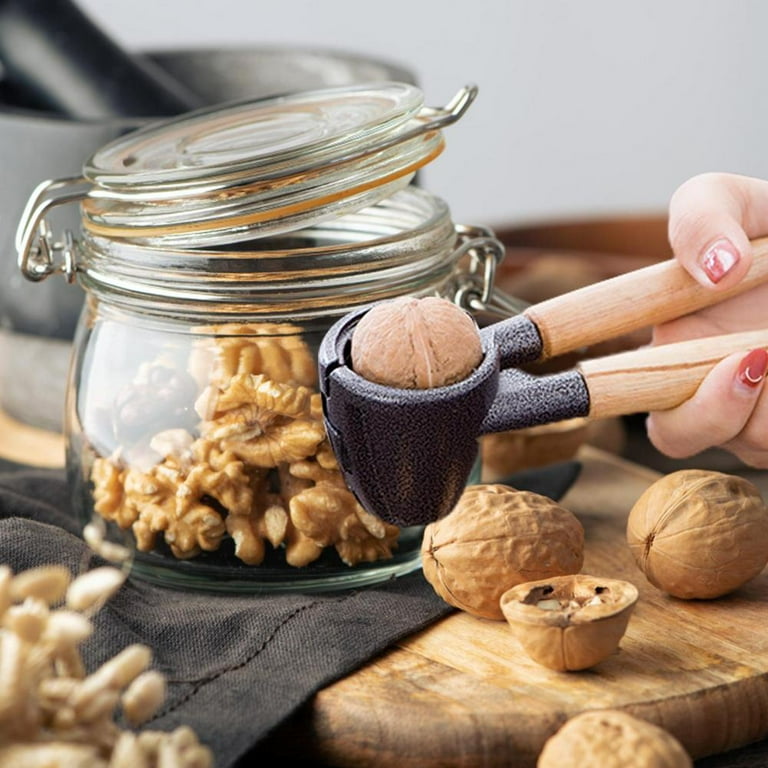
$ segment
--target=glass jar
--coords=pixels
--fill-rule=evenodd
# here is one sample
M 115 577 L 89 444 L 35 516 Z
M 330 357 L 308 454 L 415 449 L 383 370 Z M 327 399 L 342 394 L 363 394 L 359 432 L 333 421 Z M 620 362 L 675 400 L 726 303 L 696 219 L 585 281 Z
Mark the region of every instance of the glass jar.
M 75 336 L 66 408 L 67 468 L 74 508 L 84 527 L 95 519 L 130 535 L 135 575 L 167 585 L 234 591 L 322 591 L 370 584 L 412 571 L 420 565 L 421 528 L 397 528 L 366 512 L 345 485 L 325 433 L 317 381 L 317 349 L 334 321 L 358 306 L 402 295 L 440 295 L 480 308 L 488 305 L 495 267 L 504 249 L 487 229 L 455 226 L 445 201 L 409 183 L 379 191 L 377 201 L 361 190 L 363 207 L 322 200 L 323 214 L 306 207 L 291 225 L 283 219 L 297 198 L 279 200 L 277 221 L 258 215 L 245 229 L 226 219 L 243 219 L 243 199 L 255 193 L 251 176 L 246 195 L 225 196 L 210 216 L 200 195 L 186 202 L 147 199 L 163 188 L 163 175 L 135 158 L 137 146 L 154 162 L 157 136 L 145 133 L 125 146 L 108 147 L 94 158 L 112 174 L 94 191 L 92 178 L 48 183 L 44 190 L 57 204 L 81 198 L 84 225 L 80 235 L 55 244 L 45 224 L 46 203 L 39 192 L 19 230 L 21 268 L 34 279 L 58 270 L 78 279 L 87 296 Z M 116 156 L 144 168 L 142 201 L 125 200 L 126 179 L 119 179 L 122 192 L 103 192 L 115 179 Z M 303 199 L 308 187 L 304 177 L 293 191 Z M 228 125 L 228 148 L 240 135 Z M 221 145 L 207 137 L 207 153 Z M 203 174 L 209 186 L 212 174 L 209 166 Z M 335 166 L 333 179 L 344 177 Z

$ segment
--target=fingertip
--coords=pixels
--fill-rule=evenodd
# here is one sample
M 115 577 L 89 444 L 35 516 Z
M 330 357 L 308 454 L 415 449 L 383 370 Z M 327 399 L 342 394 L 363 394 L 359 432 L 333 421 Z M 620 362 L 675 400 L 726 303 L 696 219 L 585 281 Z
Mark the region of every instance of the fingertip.
M 675 257 L 692 277 L 705 288 L 715 290 L 728 290 L 741 281 L 749 271 L 752 261 L 752 249 L 748 239 L 735 234 L 731 237 L 717 235 L 711 240 L 694 250 L 693 246 L 678 246 L 675 250 Z
M 751 250 L 748 242 L 738 242 L 746 239 L 738 236 L 734 238 L 719 236 L 706 245 L 698 255 L 695 266 L 698 273 L 693 276 L 705 285 L 726 288 L 740 281 L 749 269 L 751 261 Z
M 674 409 L 651 413 L 646 420 L 646 431 L 650 442 L 662 453 L 672 458 L 686 458 L 714 446 L 725 444 L 741 432 L 747 422 L 760 396 L 768 369 L 768 350 L 759 349 L 744 353 L 735 353 L 720 361 L 704 379 L 692 397 Z
M 685 417 L 675 413 L 652 412 L 648 415 L 645 425 L 647 437 L 652 446 L 663 455 L 673 459 L 685 459 L 709 446 L 704 445 L 696 434 L 685 433 L 679 428 L 678 424 L 685 421 Z
M 735 378 L 737 387 L 742 391 L 748 394 L 754 394 L 757 389 L 761 388 L 768 370 L 768 350 L 761 348 L 757 348 L 747 353 L 741 360 L 738 367 Z
M 730 175 L 707 173 L 691 178 L 677 189 L 670 202 L 668 226 L 669 241 L 675 257 L 694 278 L 705 287 L 718 290 L 733 286 L 747 273 L 752 259 L 751 244 L 746 233 L 741 189 L 742 183 Z
M 740 252 L 729 239 L 720 237 L 707 247 L 698 257 L 698 265 L 705 276 L 711 283 L 717 284 L 737 266 L 741 258 Z

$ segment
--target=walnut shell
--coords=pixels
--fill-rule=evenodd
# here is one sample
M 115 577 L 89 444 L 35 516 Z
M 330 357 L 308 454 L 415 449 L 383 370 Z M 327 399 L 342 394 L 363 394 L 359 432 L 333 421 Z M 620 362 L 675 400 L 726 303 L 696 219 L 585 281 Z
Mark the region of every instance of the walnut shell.
M 587 711 L 572 718 L 547 740 L 537 762 L 537 768 L 582 768 L 586 766 L 598 766 L 602 768 L 693 768 L 692 759 L 676 738 L 660 727 L 619 710 Z
M 671 595 L 685 599 L 713 599 L 733 591 L 760 573 L 768 561 L 768 510 L 757 488 L 745 478 L 707 470 L 688 469 L 671 473 L 659 479 L 640 496 L 629 514 L 626 533 L 628 544 L 638 566 L 652 584 Z
M 531 580 L 579 572 L 583 564 L 584 550 L 584 529 L 574 514 L 545 496 L 499 484 L 483 484 L 467 487 L 454 509 L 445 517 L 428 525 L 425 530 L 422 545 L 423 574 L 439 595 L 451 605 L 479 617 L 501 620 L 503 616 L 499 603 L 502 594 L 514 585 Z
M 502 612 L 515 636 L 531 658 L 544 666 L 557 671 L 577 671 L 592 667 L 615 652 L 625 631 L 638 597 L 638 590 L 631 583 L 615 579 L 598 578 L 584 574 L 575 574 L 516 585 L 503 594 L 500 603 Z

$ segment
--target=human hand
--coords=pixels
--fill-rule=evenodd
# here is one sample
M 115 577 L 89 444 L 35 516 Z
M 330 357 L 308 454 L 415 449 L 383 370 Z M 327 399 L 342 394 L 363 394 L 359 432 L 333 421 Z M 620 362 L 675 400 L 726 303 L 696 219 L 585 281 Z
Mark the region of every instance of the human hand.
M 708 173 L 691 178 L 675 191 L 669 206 L 669 238 L 675 257 L 694 278 L 710 290 L 717 291 L 733 286 L 747 273 L 752 259 L 751 238 L 768 235 L 768 181 L 739 175 Z M 727 450 L 751 466 L 768 468 L 768 391 L 764 386 L 768 360 L 768 351 L 757 349 L 731 355 L 716 365 L 704 380 L 693 397 L 675 409 L 650 413 L 647 423 L 648 436 L 655 448 L 673 458 L 685 458 L 717 445 Z M 659 344 L 753 329 L 768 328 L 768 284 L 694 314 L 654 328 L 652 343 Z

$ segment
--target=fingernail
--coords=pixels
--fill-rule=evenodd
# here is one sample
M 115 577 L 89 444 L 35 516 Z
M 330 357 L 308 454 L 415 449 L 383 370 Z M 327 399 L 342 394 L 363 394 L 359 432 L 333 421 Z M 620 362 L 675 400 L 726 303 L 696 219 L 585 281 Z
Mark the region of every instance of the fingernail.
M 738 378 L 743 384 L 753 388 L 758 386 L 764 378 L 768 369 L 768 352 L 764 349 L 755 349 L 748 353 L 742 361 L 739 367 L 738 374 Z
M 713 283 L 717 283 L 727 275 L 738 262 L 740 258 L 740 254 L 733 244 L 728 239 L 721 239 L 714 242 L 703 255 L 700 262 L 703 270 Z

